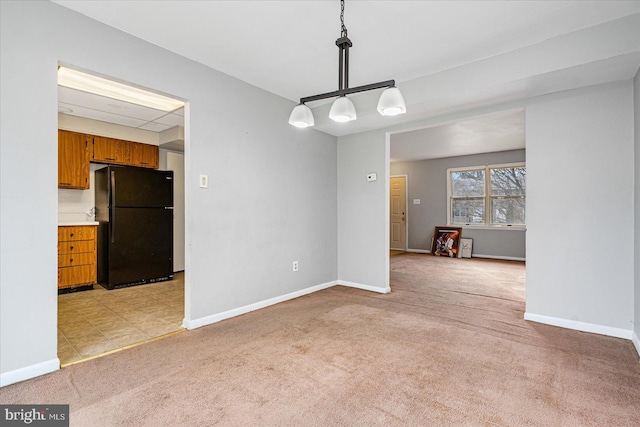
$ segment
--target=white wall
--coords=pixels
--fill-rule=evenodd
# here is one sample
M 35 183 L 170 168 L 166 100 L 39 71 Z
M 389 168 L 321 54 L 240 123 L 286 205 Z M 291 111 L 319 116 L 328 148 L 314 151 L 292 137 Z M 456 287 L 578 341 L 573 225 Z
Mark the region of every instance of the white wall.
M 634 119 L 635 159 L 634 214 L 635 221 L 634 226 L 634 304 L 635 309 L 634 318 L 634 335 L 633 340 L 639 355 L 640 353 L 640 69 L 636 74 L 634 80 Z
M 630 338 L 633 327 L 634 203 L 634 163 L 632 82 L 627 81 L 621 84 L 601 86 L 540 98 L 526 108 L 527 168 L 527 278 L 526 319 Z
M 57 369 L 57 190 L 57 71 L 58 61 L 150 88 L 187 100 L 185 138 L 187 234 L 186 318 L 192 321 L 337 280 L 336 234 L 337 222 L 337 139 L 315 131 L 295 129 L 286 122 L 294 103 L 278 97 L 49 2 L 0 2 L 0 79 L 1 86 L 0 155 L 0 234 L 0 381 L 5 384 Z M 202 190 L 197 185 L 199 173 L 209 174 L 210 189 Z M 291 270 L 291 261 L 300 261 L 300 271 L 294 274 Z

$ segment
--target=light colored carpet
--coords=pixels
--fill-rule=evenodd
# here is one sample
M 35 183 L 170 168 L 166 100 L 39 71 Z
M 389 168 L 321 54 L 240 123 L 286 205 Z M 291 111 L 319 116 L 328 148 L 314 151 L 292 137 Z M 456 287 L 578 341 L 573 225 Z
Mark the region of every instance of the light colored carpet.
M 382 295 L 339 286 L 215 324 L 75 365 L 49 375 L 0 389 L 1 403 L 71 403 L 71 425 L 88 426 L 148 425 L 295 426 L 423 426 L 427 425 L 502 426 L 640 426 L 640 365 L 631 341 L 567 330 L 523 321 L 525 268 L 522 263 L 436 257 L 428 255 L 406 254 L 392 257 L 392 294 Z

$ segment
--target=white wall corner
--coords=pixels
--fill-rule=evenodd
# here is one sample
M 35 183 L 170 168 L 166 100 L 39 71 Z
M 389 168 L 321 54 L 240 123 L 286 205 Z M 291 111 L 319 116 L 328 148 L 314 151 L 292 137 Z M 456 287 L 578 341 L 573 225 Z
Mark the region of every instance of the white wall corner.
M 43 362 L 10 371 L 0 374 L 0 388 L 11 384 L 30 379 L 53 372 L 60 369 L 60 362 L 58 358 L 54 358 Z
M 606 326 L 584 322 L 536 314 L 525 312 L 524 319 L 529 321 L 580 331 L 621 338 L 631 340 L 633 335 L 635 335 L 632 330 L 628 330 L 620 328 Z M 637 350 L 640 346 L 634 342 Z
M 331 281 L 280 296 L 258 302 L 234 309 L 192 320 L 184 319 L 182 326 L 190 330 L 215 323 L 260 309 L 315 292 L 332 287 L 336 285 L 338 281 Z
M 640 356 L 640 339 L 636 333 L 634 332 L 633 331 L 632 341 L 639 356 Z
M 390 286 L 382 287 L 368 285 L 351 282 L 342 280 L 338 280 L 337 283 L 339 285 L 370 291 L 378 293 L 386 294 L 391 292 Z

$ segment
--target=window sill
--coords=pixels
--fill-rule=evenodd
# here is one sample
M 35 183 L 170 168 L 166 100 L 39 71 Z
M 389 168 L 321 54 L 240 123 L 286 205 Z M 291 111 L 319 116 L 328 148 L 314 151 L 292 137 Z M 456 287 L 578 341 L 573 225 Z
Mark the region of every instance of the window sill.
M 463 229 L 476 230 L 487 230 L 508 231 L 526 231 L 526 226 L 497 226 L 475 225 L 461 225 L 457 224 L 455 225 L 449 225 L 452 227 L 462 227 Z

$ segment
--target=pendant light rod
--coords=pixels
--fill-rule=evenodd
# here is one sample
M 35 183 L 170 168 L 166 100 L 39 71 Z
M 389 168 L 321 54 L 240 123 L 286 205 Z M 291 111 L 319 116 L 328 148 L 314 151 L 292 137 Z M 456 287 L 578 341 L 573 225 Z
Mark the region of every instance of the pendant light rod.
M 389 80 L 381 82 L 370 84 L 365 85 L 352 88 L 347 88 L 335 91 L 317 95 L 306 97 L 300 99 L 300 103 L 304 103 L 309 102 L 330 98 L 342 96 L 355 93 L 395 86 L 395 80 Z
M 349 66 L 349 49 L 352 45 L 351 41 L 348 37 L 344 36 L 336 40 L 336 44 L 339 48 L 339 82 L 338 86 L 339 90 L 348 88 Z

